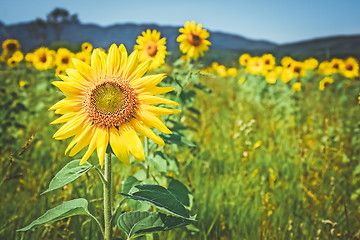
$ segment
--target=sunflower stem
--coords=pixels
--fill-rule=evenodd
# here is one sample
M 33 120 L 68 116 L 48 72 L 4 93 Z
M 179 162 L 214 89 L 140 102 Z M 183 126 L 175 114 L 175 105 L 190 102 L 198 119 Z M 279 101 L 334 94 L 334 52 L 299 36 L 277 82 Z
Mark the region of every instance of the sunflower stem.
M 147 178 L 149 178 L 150 174 L 150 165 L 148 161 L 149 149 L 148 142 L 148 138 L 145 136 L 144 142 L 145 154 L 146 169 L 147 171 L 146 170 L 147 174 Z
M 111 240 L 112 233 L 111 220 L 112 216 L 111 205 L 111 161 L 111 155 L 110 151 L 107 151 L 105 155 L 104 168 L 104 177 L 106 181 L 104 183 L 104 219 L 105 233 L 104 240 Z

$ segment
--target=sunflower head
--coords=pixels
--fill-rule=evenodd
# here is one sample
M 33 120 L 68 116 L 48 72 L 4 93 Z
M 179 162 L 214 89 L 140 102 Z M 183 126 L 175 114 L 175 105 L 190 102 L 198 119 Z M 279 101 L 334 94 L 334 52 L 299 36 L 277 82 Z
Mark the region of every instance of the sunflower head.
M 263 70 L 264 64 L 261 57 L 253 57 L 249 59 L 246 69 L 246 71 L 251 72 L 253 74 L 260 74 Z
M 248 62 L 251 57 L 250 54 L 245 53 L 243 54 L 239 57 L 239 61 L 240 65 L 245 66 L 246 66 Z
M 282 58 L 281 63 L 284 68 L 291 68 L 292 64 L 294 61 L 291 57 L 287 56 L 286 56 Z
M 79 52 L 75 54 L 75 58 L 79 59 L 79 60 L 84 62 L 88 64 L 90 64 L 91 56 L 91 52 L 86 51 L 83 51 Z
M 192 58 L 196 59 L 200 56 L 203 56 L 205 51 L 209 50 L 209 45 L 212 45 L 211 44 L 207 39 L 210 35 L 208 31 L 206 29 L 202 29 L 202 24 L 195 25 L 195 21 L 190 22 L 186 22 L 184 26 L 184 28 L 180 28 L 179 31 L 182 34 L 178 36 L 177 41 L 180 42 L 180 50 L 189 57 Z
M 275 72 L 274 70 L 269 72 L 265 75 L 265 79 L 268 83 L 272 84 L 275 84 L 277 80 L 278 76 L 278 73 L 277 75 L 276 71 Z
M 345 60 L 343 65 L 340 71 L 342 74 L 344 76 L 348 78 L 354 78 L 359 76 L 359 66 L 358 62 L 355 58 L 351 57 L 350 57 Z
M 167 53 L 165 43 L 166 45 L 166 38 L 160 38 L 160 32 L 159 32 L 155 30 L 151 31 L 149 28 L 146 32 L 144 31 L 140 37 L 139 35 L 136 41 L 137 43 L 134 48 L 140 51 L 140 60 L 142 61 L 146 61 L 151 60 L 153 61 L 150 67 L 150 69 L 155 69 L 164 64 L 165 62 L 165 57 Z
M 271 54 L 264 54 L 262 57 L 264 69 L 273 69 L 275 65 L 275 57 Z
M 74 53 L 65 48 L 59 48 L 56 53 L 56 56 L 55 61 L 57 66 L 64 69 L 72 66 L 72 60 L 70 60 L 74 57 Z
M 304 65 L 305 69 L 311 69 L 311 70 L 315 69 L 318 65 L 319 63 L 317 59 L 310 57 L 312 58 L 309 58 L 304 61 Z
M 117 46 L 113 43 L 107 54 L 99 49 L 94 50 L 91 57 L 91 66 L 77 59 L 73 59 L 74 69 L 66 69 L 67 76 L 62 75 L 58 76 L 63 80 L 52 83 L 68 96 L 49 109 L 63 115 L 52 123 L 66 123 L 55 133 L 54 138 L 59 139 L 73 138 L 66 151 L 67 153 L 71 148 L 70 157 L 76 154 L 87 145 L 87 150 L 83 156 L 80 164 L 84 164 L 96 148 L 99 161 L 102 167 L 106 148 L 110 146 L 115 155 L 123 162 L 129 163 L 129 156 L 131 152 L 135 159 L 144 160 L 144 153 L 141 141 L 137 133 L 148 137 L 161 146 L 165 143 L 150 128 L 156 128 L 165 133 L 172 133 L 164 124 L 160 116 L 179 112 L 179 110 L 153 106 L 153 104 L 164 104 L 177 105 L 177 103 L 154 95 L 165 93 L 174 90 L 173 88 L 156 86 L 166 76 L 162 74 L 144 76 L 152 61 L 142 62 L 137 50 L 128 56 L 126 49 L 123 45 Z
M 293 73 L 293 75 L 294 77 L 305 76 L 306 72 L 306 70 L 303 63 L 302 62 L 294 61 L 293 61 L 291 65 L 291 69 Z
M 18 61 L 18 59 L 14 57 L 12 57 L 7 60 L 8 65 L 12 68 L 16 67 L 20 61 Z
M 332 84 L 333 84 L 334 80 L 335 79 L 328 77 L 326 77 L 320 81 L 319 85 L 319 89 L 320 91 L 324 91 L 326 89 Z
M 44 70 L 52 68 L 54 65 L 54 58 L 55 52 L 48 49 L 49 48 L 44 47 L 40 47 L 40 48 L 34 51 L 32 61 L 36 69 L 40 70 Z
M 295 82 L 292 86 L 293 91 L 296 92 L 302 91 L 301 90 L 301 82 Z
M 2 43 L 2 45 L 3 51 L 7 53 L 11 54 L 19 50 L 20 49 L 20 45 L 18 41 L 14 39 L 8 39 L 6 40 Z
M 81 46 L 82 51 L 85 51 L 91 53 L 93 48 L 92 44 L 91 44 L 88 42 L 84 42 Z

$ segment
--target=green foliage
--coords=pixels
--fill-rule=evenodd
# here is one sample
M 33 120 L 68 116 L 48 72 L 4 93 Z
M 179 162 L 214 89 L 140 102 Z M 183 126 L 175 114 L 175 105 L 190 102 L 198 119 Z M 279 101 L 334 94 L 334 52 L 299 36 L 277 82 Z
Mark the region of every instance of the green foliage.
M 65 165 L 55 176 L 51 181 L 47 190 L 42 193 L 43 194 L 54 190 L 64 186 L 72 182 L 85 173 L 93 167 L 94 166 L 87 162 L 86 161 L 83 165 L 79 165 L 81 159 L 77 159 L 79 160 L 74 160 Z
M 151 233 L 173 229 L 173 228 L 183 226 L 191 222 L 185 219 L 177 217 L 167 215 L 162 213 L 154 212 L 143 212 L 135 211 L 133 212 L 128 212 L 124 213 L 118 218 L 117 225 L 120 229 L 126 233 L 128 239 L 132 239 L 139 236 L 149 233 Z
M 24 228 L 19 229 L 16 231 L 27 231 L 36 227 L 42 225 L 56 221 L 76 215 L 91 215 L 88 211 L 88 203 L 86 199 L 81 198 L 77 199 L 76 199 L 65 202 L 59 206 L 56 207 L 49 210 L 43 215 Z

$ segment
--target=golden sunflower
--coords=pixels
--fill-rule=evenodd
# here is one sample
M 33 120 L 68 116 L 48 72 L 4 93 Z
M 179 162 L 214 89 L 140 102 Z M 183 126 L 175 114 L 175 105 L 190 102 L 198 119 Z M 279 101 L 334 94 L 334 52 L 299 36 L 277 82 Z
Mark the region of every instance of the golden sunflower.
M 82 51 L 80 52 L 79 52 L 75 54 L 75 58 L 76 58 L 86 63 L 86 64 L 90 64 L 91 56 L 91 52 L 87 51 Z
M 67 68 L 72 67 L 72 63 L 71 59 L 74 57 L 74 53 L 65 48 L 59 48 L 57 51 L 55 61 L 57 66 L 61 68 Z
M 288 68 L 283 68 L 281 74 L 281 78 L 282 82 L 287 83 L 294 77 L 292 70 Z
M 246 71 L 251 72 L 253 74 L 258 74 L 262 72 L 263 68 L 264 65 L 261 57 L 253 57 L 249 59 L 248 64 L 246 68 Z
M 291 69 L 293 73 L 294 78 L 295 77 L 300 77 L 301 75 L 301 77 L 306 75 L 306 70 L 303 63 L 298 61 L 293 61 L 291 64 Z
M 54 139 L 64 139 L 75 136 L 66 150 L 66 154 L 71 148 L 70 157 L 76 154 L 85 147 L 89 146 L 80 163 L 84 164 L 96 148 L 100 165 L 103 166 L 104 155 L 109 144 L 116 156 L 125 163 L 129 164 L 129 157 L 130 151 L 136 160 L 141 160 L 145 158 L 142 144 L 137 133 L 148 137 L 159 145 L 164 145 L 164 141 L 155 134 L 150 128 L 156 128 L 165 133 L 172 133 L 164 124 L 160 116 L 167 115 L 179 112 L 180 110 L 151 106 L 153 104 L 162 104 L 179 105 L 175 102 L 164 98 L 153 96 L 175 90 L 171 87 L 156 87 L 166 76 L 162 74 L 143 76 L 151 65 L 151 61 L 139 62 L 139 53 L 135 50 L 129 57 L 123 44 L 117 47 L 114 43 L 106 54 L 98 49 L 93 50 L 91 61 L 91 66 L 77 59 L 73 59 L 75 69 L 67 69 L 67 76 L 60 75 L 61 80 L 52 83 L 68 96 L 49 109 L 63 115 L 52 123 L 65 123 L 54 135 Z
M 290 68 L 292 64 L 294 61 L 291 57 L 287 56 L 286 56 L 282 58 L 281 63 L 284 68 Z
M 332 74 L 335 73 L 337 73 L 341 71 L 342 68 L 343 70 L 344 61 L 342 59 L 334 58 L 330 61 L 329 66 L 331 69 Z
M 228 68 L 227 71 L 227 75 L 230 76 L 236 77 L 238 74 L 238 72 L 236 68 Z
M 20 61 L 18 61 L 18 59 L 14 57 L 12 57 L 7 60 L 8 65 L 12 68 L 16 67 Z
M 243 54 L 239 57 L 239 61 L 240 65 L 245 66 L 246 66 L 248 62 L 251 57 L 249 54 L 245 53 Z
M 273 69 L 275 65 L 275 57 L 271 54 L 264 54 L 262 57 L 264 69 L 269 70 L 269 69 Z
M 165 57 L 167 53 L 165 43 L 166 45 L 166 38 L 161 38 L 160 40 L 160 33 L 155 30 L 151 31 L 149 28 L 146 32 L 142 32 L 142 36 L 138 36 L 136 43 L 139 45 L 135 45 L 134 49 L 140 51 L 140 60 L 143 61 L 151 60 L 153 61 L 150 67 L 150 69 L 155 69 L 164 64 L 165 62 Z
M 302 91 L 301 90 L 301 82 L 295 82 L 292 86 L 293 91 L 296 92 Z
M 14 58 L 19 62 L 23 60 L 24 58 L 24 56 L 22 52 L 20 51 L 16 51 L 12 56 L 12 58 Z
M 25 61 L 30 63 L 34 61 L 33 60 L 34 54 L 32 53 L 27 53 L 25 56 Z
M 192 21 L 191 23 L 187 21 L 184 26 L 184 28 L 180 28 L 178 32 L 182 33 L 179 37 L 178 35 L 177 41 L 180 42 L 180 50 L 189 57 L 192 58 L 196 59 L 200 56 L 203 56 L 205 51 L 209 50 L 209 45 L 211 45 L 211 43 L 207 40 L 206 39 L 210 36 L 209 32 L 205 29 L 202 29 L 202 24 L 195 25 L 195 21 Z
M 84 42 L 81 46 L 82 51 L 86 51 L 91 53 L 91 52 L 93 48 L 92 44 L 88 43 L 89 42 Z
M 321 74 L 327 75 L 331 75 L 333 72 L 331 65 L 329 61 L 324 61 L 320 63 L 319 66 L 318 72 Z
M 19 50 L 20 49 L 20 45 L 18 41 L 14 39 L 9 39 L 5 40 L 2 44 L 3 51 L 10 54 L 10 55 L 15 52 Z
M 329 85 L 333 84 L 334 80 L 332 79 L 334 78 L 326 77 L 320 81 L 319 86 L 319 90 L 324 91 L 327 87 L 328 89 Z
M 359 76 L 359 65 L 356 59 L 352 57 L 348 57 L 344 62 L 344 64 L 341 70 L 342 75 L 346 77 L 347 78 L 354 78 Z
M 275 72 L 277 71 L 271 71 L 267 73 L 265 77 L 265 79 L 268 83 L 273 84 L 275 84 L 277 80 L 278 76 L 279 75 Z
M 52 68 L 54 65 L 54 52 L 45 47 L 41 47 L 34 51 L 32 61 L 33 59 L 33 63 L 36 69 L 40 70 L 44 70 Z
M 304 65 L 305 69 L 311 69 L 311 70 L 315 69 L 318 65 L 319 63 L 317 59 L 310 57 L 312 58 L 309 58 L 304 61 Z

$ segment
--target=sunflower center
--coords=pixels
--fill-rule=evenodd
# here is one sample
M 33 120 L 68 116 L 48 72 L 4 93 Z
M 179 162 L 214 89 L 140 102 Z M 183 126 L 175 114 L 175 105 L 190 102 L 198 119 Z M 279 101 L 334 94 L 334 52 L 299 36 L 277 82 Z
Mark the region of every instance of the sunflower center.
M 84 103 L 85 109 L 93 123 L 99 126 L 110 127 L 116 127 L 120 126 L 126 122 L 131 118 L 133 113 L 136 109 L 138 104 L 138 99 L 136 94 L 127 81 L 122 81 L 120 78 L 114 77 L 110 78 L 106 78 L 105 82 L 90 89 L 88 91 L 86 95 Z
M 189 43 L 194 46 L 199 46 L 201 43 L 201 39 L 199 35 L 195 33 L 190 33 L 192 34 L 188 34 L 187 37 Z
M 147 54 L 151 57 L 155 57 L 158 51 L 157 46 L 154 42 L 149 42 L 146 48 Z
M 16 44 L 12 43 L 9 43 L 7 46 L 7 50 L 10 52 L 14 52 L 17 48 Z
M 61 60 L 62 63 L 64 64 L 68 64 L 69 62 L 69 58 L 67 57 L 63 57 Z
M 353 66 L 349 64 L 349 65 L 346 66 L 346 70 L 351 71 L 353 70 Z
M 266 59 L 268 60 L 265 60 L 265 64 L 268 65 L 270 64 L 270 60 Z
M 294 72 L 296 73 L 300 73 L 301 69 L 300 67 L 294 67 Z
M 337 63 L 336 62 L 333 66 L 334 69 L 338 69 L 339 68 L 339 64 Z
M 44 55 L 40 56 L 40 61 L 44 63 L 47 61 L 46 54 L 42 54 Z

